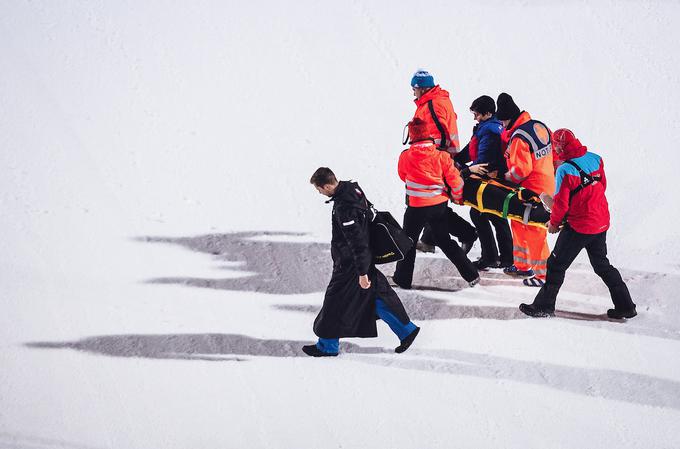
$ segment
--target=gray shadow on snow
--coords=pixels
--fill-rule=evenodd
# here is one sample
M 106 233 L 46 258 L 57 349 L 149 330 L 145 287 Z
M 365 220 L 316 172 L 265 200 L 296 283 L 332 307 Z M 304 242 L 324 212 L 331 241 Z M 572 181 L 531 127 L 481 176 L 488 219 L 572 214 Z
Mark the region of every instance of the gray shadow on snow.
M 97 449 L 96 447 L 77 443 L 69 442 L 64 440 L 52 438 L 47 438 L 25 434 L 0 432 L 0 448 L 25 449 L 51 448 L 70 449 Z
M 303 294 L 324 291 L 330 278 L 332 267 L 329 244 L 302 242 L 265 241 L 268 236 L 303 236 L 297 233 L 259 232 L 241 232 L 225 234 L 213 234 L 194 237 L 169 238 L 163 237 L 146 237 L 137 239 L 144 242 L 177 244 L 190 250 L 211 255 L 217 262 L 224 261 L 232 264 L 226 268 L 233 271 L 243 271 L 246 275 L 242 277 L 221 279 L 210 279 L 191 277 L 167 277 L 152 279 L 147 282 L 159 284 L 174 284 L 213 289 L 258 292 L 273 294 Z M 506 320 L 527 318 L 515 307 L 461 306 L 452 305 L 443 300 L 428 297 L 426 291 L 454 293 L 468 286 L 462 278 L 452 277 L 458 275 L 454 266 L 446 259 L 428 258 L 418 258 L 413 278 L 421 284 L 414 287 L 423 288 L 425 292 L 399 290 L 398 293 L 413 320 L 476 318 Z M 319 309 L 313 306 L 286 304 L 274 307 L 283 310 L 316 313 Z M 495 279 L 490 278 L 482 280 L 482 285 L 494 285 Z M 392 272 L 394 264 L 379 267 L 384 272 Z M 234 267 L 233 262 L 241 263 Z
M 142 237 L 135 240 L 151 243 L 161 243 L 179 245 L 191 251 L 208 254 L 217 262 L 227 262 L 225 269 L 237 273 L 242 272 L 244 276 L 215 279 L 175 276 L 157 278 L 146 281 L 157 284 L 174 284 L 205 288 L 224 290 L 258 292 L 272 294 L 302 294 L 325 291 L 332 272 L 332 263 L 329 243 L 268 241 L 266 237 L 281 236 L 298 237 L 306 234 L 285 232 L 236 232 L 238 233 L 212 234 L 190 237 Z M 452 278 L 459 275 L 452 263 L 445 259 L 431 258 L 418 259 L 414 273 L 414 282 L 422 284 L 424 288 L 436 291 L 455 292 L 468 286 L 462 278 Z M 387 274 L 392 272 L 395 264 L 380 266 L 381 271 Z M 483 284 L 489 285 L 497 281 L 493 279 L 484 279 Z
M 476 377 L 497 380 L 501 379 L 550 388 L 591 397 L 595 397 L 649 406 L 664 407 L 680 410 L 680 382 L 641 374 L 609 369 L 587 368 L 518 360 L 503 357 L 452 350 L 421 350 L 414 348 L 409 351 L 409 355 L 418 357 L 418 359 L 394 357 L 371 357 L 359 355 L 352 356 L 353 361 L 359 359 L 363 362 L 378 365 L 406 369 Z
M 253 239 L 270 236 L 301 236 L 305 234 L 273 232 L 239 232 L 224 234 L 212 234 L 193 237 L 170 238 L 164 237 L 144 237 L 137 240 L 146 242 L 176 244 L 192 251 L 208 254 L 217 262 L 223 261 L 233 264 L 225 268 L 233 272 L 245 272 L 243 277 L 215 279 L 176 276 L 151 279 L 147 282 L 159 284 L 176 284 L 204 288 L 239 291 L 259 292 L 271 294 L 301 294 L 324 291 L 329 280 L 332 264 L 330 257 L 330 245 L 321 243 L 268 241 Z M 239 266 L 232 266 L 235 261 Z
M 496 380 L 506 380 L 555 389 L 587 396 L 621 401 L 629 403 L 670 408 L 680 410 L 680 382 L 647 375 L 608 369 L 587 368 L 518 360 L 503 357 L 452 350 L 423 349 L 413 348 L 403 355 L 394 354 L 392 349 L 360 346 L 352 343 L 342 342 L 340 359 L 402 369 L 423 371 Z M 89 353 L 114 357 L 211 361 L 247 361 L 246 356 L 291 357 L 305 357 L 300 347 L 311 342 L 288 340 L 262 339 L 236 334 L 169 334 L 165 335 L 115 335 L 88 337 L 74 342 L 35 342 L 26 344 L 28 348 L 43 349 L 72 349 Z
M 456 305 L 450 304 L 444 300 L 428 298 L 417 295 L 410 297 L 404 297 L 402 292 L 401 299 L 408 312 L 411 319 L 417 321 L 476 318 L 498 320 L 530 319 L 515 307 L 491 306 Z M 606 314 L 594 314 L 564 311 L 557 309 L 555 313 L 556 317 L 572 320 L 581 321 L 601 322 L 606 321 L 610 322 L 623 323 L 623 320 L 616 320 L 608 318 Z M 321 305 L 296 304 L 277 304 L 272 307 L 278 310 L 314 314 L 318 314 Z
M 270 231 L 211 234 L 189 237 L 143 237 L 135 239 L 142 242 L 178 245 L 188 250 L 207 254 L 218 263 L 225 262 L 224 267 L 233 276 L 214 279 L 180 276 L 173 276 L 151 279 L 146 282 L 157 284 L 172 284 L 223 290 L 257 292 L 280 295 L 304 294 L 324 291 L 330 278 L 332 267 L 329 244 L 324 243 L 276 241 L 278 236 L 300 237 L 306 234 Z M 508 307 L 460 305 L 448 304 L 444 300 L 432 298 L 434 293 L 450 292 L 454 293 L 468 287 L 454 267 L 446 258 L 418 255 L 414 275 L 415 290 L 396 289 L 408 312 L 417 320 L 474 318 L 502 320 L 528 319 L 516 309 L 520 302 L 531 302 L 537 290 L 521 287 L 521 283 L 499 272 L 482 272 L 480 285 L 484 287 L 503 286 L 518 286 L 517 296 Z M 604 313 L 610 304 L 603 305 L 600 313 L 582 313 L 578 302 L 558 298 L 558 319 L 567 319 L 579 325 L 605 327 L 611 331 L 680 340 L 680 333 L 673 313 L 664 313 L 647 316 L 641 299 L 666 297 L 668 291 L 674 291 L 680 283 L 678 275 L 621 270 L 638 305 L 639 317 L 625 323 L 608 323 Z M 608 297 L 608 291 L 589 266 L 576 264 L 568 273 L 562 291 Z M 281 310 L 314 313 L 317 309 L 307 305 L 283 304 L 275 307 Z M 380 265 L 380 270 L 387 275 L 391 274 L 395 264 Z
M 70 349 L 109 356 L 120 357 L 132 357 L 156 359 L 169 359 L 215 361 L 243 361 L 248 360 L 240 356 L 307 357 L 300 348 L 312 342 L 301 341 L 266 339 L 260 339 L 238 334 L 169 334 L 167 335 L 114 335 L 89 337 L 73 342 L 39 342 L 27 343 L 26 347 L 42 349 Z M 341 342 L 341 351 L 348 353 L 359 353 L 370 354 L 387 352 L 386 349 L 359 346 L 348 342 Z
M 431 320 L 464 319 L 477 318 L 495 320 L 529 319 L 516 307 L 488 306 L 460 305 L 451 304 L 444 300 L 431 298 L 410 291 L 406 292 L 400 291 L 399 295 L 411 319 L 417 322 Z M 320 305 L 291 304 L 278 304 L 271 307 L 278 310 L 317 314 L 320 309 Z

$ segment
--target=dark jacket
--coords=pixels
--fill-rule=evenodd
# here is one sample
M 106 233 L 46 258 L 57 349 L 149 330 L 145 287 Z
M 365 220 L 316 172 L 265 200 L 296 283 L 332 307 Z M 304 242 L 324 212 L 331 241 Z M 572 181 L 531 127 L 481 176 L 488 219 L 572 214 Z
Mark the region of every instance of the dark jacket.
M 489 171 L 498 170 L 500 174 L 506 172 L 506 167 L 505 160 L 501 143 L 501 135 L 503 128 L 502 124 L 494 117 L 481 122 L 476 125 L 473 130 L 473 136 L 470 143 L 470 157 L 474 164 L 489 163 Z
M 458 167 L 463 178 L 467 179 L 471 174 L 466 164 L 472 161 L 471 165 L 487 163 L 489 172 L 498 170 L 498 176 L 502 179 L 507 169 L 503 146 L 501 138 L 503 130 L 502 124 L 494 117 L 474 125 L 472 139 L 454 159 Z
M 358 275 L 367 274 L 372 258 L 369 246 L 368 226 L 370 218 L 368 202 L 363 192 L 356 182 L 341 181 L 338 186 L 334 195 L 329 201 L 333 201 L 331 253 L 334 264 L 334 268 L 339 265 L 345 267 L 354 266 Z
M 373 266 L 369 243 L 369 226 L 371 214 L 368 210 L 368 202 L 358 183 L 341 180 L 334 195 L 329 201 L 333 201 L 331 254 L 333 261 L 333 273 L 326 291 L 322 308 L 314 322 L 314 333 L 322 338 L 363 337 L 377 337 L 375 302 L 376 297 L 382 299 L 403 324 L 407 324 L 410 320 L 399 298 L 391 287 L 383 274 Z M 368 274 L 372 286 L 365 290 L 360 287 L 358 280 L 361 274 Z

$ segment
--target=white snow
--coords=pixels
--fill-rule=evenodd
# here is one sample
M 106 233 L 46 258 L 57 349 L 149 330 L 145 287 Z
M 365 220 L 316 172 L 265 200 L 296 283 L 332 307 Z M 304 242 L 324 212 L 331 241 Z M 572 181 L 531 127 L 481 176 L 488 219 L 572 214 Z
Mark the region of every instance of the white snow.
M 673 203 L 678 169 L 675 146 L 680 137 L 680 56 L 676 48 L 680 5 L 675 2 L 535 2 L 517 1 L 412 3 L 403 1 L 297 2 L 96 2 L 12 0 L 0 3 L 0 209 L 2 216 L 0 247 L 0 448 L 392 448 L 676 448 L 680 446 L 680 304 L 680 238 L 676 228 L 680 213 Z M 330 274 L 330 208 L 307 181 L 317 166 L 331 166 L 342 179 L 357 179 L 375 204 L 402 218 L 404 189 L 395 172 L 402 129 L 414 112 L 409 78 L 421 66 L 451 93 L 463 142 L 474 124 L 467 107 L 478 95 L 509 92 L 520 106 L 552 128 L 568 127 L 606 162 L 612 227 L 607 237 L 611 260 L 621 270 L 638 305 L 639 317 L 624 323 L 601 320 L 610 303 L 607 290 L 582 256 L 569 272 L 558 302 L 559 316 L 549 320 L 527 320 L 516 308 L 537 293 L 495 273 L 470 290 L 441 255 L 418 257 L 415 283 L 437 288 L 399 293 L 422 333 L 406 354 L 393 354 L 398 339 L 380 322 L 378 339 L 347 339 L 340 357 L 330 360 L 305 358 L 299 347 L 315 340 L 311 327 Z

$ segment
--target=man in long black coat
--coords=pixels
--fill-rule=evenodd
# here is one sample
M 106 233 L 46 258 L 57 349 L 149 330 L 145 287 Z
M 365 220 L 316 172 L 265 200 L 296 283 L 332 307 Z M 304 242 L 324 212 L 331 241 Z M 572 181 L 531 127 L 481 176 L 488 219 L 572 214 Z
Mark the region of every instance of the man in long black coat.
M 404 352 L 417 336 L 420 328 L 411 322 L 399 298 L 383 275 L 372 263 L 372 257 L 369 245 L 369 225 L 372 214 L 365 196 L 358 184 L 348 181 L 338 181 L 330 168 L 322 167 L 315 172 L 310 181 L 321 194 L 330 197 L 329 202 L 333 201 L 331 254 L 333 261 L 333 273 L 326 292 L 322 308 L 314 322 L 314 332 L 319 338 L 318 343 L 301 348 L 306 354 L 314 357 L 338 355 L 340 337 L 377 337 L 376 321 L 378 317 L 387 323 L 400 340 L 400 344 L 394 351 L 399 353 Z

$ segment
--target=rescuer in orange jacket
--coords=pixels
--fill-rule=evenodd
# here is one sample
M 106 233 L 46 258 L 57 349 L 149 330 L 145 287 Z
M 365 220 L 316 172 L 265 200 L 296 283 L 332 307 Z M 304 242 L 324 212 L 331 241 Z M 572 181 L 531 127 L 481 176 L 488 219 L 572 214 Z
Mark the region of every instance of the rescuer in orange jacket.
M 435 84 L 433 76 L 425 70 L 419 70 L 413 76 L 411 82 L 415 98 L 416 110 L 413 119 L 422 119 L 427 125 L 427 131 L 434 137 L 434 142 L 439 149 L 447 151 L 453 156 L 460 151 L 460 147 L 457 124 L 457 116 L 455 112 L 448 92 Z
M 427 71 L 420 69 L 412 76 L 411 85 L 415 99 L 416 109 L 413 119 L 420 119 L 426 123 L 428 133 L 433 137 L 438 149 L 448 152 L 452 157 L 460 152 L 460 145 L 457 124 L 457 115 L 454 109 L 448 92 L 435 84 L 434 77 Z M 469 252 L 477 238 L 477 233 L 474 227 L 455 212 L 449 208 L 447 214 L 449 233 L 458 239 L 465 252 Z M 434 240 L 430 227 L 426 226 L 421 239 L 416 248 L 426 252 L 435 252 Z
M 403 219 L 404 232 L 416 243 L 426 223 L 430 225 L 436 244 L 456 267 L 464 279 L 472 286 L 476 285 L 479 281 L 478 271 L 457 243 L 450 239 L 446 217 L 448 199 L 462 205 L 463 181 L 449 154 L 437 149 L 426 122 L 416 118 L 409 125 L 409 131 L 411 146 L 401 153 L 398 164 L 398 173 L 405 185 L 406 200 L 407 208 Z M 416 252 L 413 247 L 405 256 L 403 260 L 397 263 L 393 279 L 398 286 L 405 289 L 411 289 Z
M 520 110 L 509 94 L 501 93 L 497 100 L 497 117 L 505 127 L 503 141 L 508 143 L 505 152 L 508 170 L 505 176 L 507 180 L 540 194 L 554 192 L 555 182 L 551 136 L 550 131 L 545 124 L 531 118 L 528 112 Z M 513 253 L 514 265 L 503 270 L 506 274 L 524 279 L 524 285 L 539 287 L 544 284 L 549 253 L 547 242 L 547 229 L 527 225 L 511 220 L 513 239 Z

